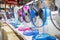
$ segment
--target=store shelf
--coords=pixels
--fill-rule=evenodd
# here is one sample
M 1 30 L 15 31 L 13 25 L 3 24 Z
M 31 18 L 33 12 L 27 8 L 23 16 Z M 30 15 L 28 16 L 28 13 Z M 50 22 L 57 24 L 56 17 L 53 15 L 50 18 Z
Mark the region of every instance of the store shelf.
M 16 34 L 14 32 L 6 23 L 1 24 L 5 27 L 2 27 L 3 31 L 3 39 L 6 40 L 20 40 Z
M 12 25 L 7 22 L 6 22 L 15 32 L 25 40 L 29 40 L 27 39 L 32 40 L 32 36 L 27 36 L 23 35 L 23 31 L 18 31 L 18 29 L 14 28 Z
M 7 22 L 6 22 L 15 32 L 25 40 L 29 40 L 27 39 L 32 40 L 32 36 L 27 36 L 23 35 L 23 31 L 18 31 L 18 29 L 14 28 L 12 25 Z M 57 38 L 56 40 L 58 40 Z

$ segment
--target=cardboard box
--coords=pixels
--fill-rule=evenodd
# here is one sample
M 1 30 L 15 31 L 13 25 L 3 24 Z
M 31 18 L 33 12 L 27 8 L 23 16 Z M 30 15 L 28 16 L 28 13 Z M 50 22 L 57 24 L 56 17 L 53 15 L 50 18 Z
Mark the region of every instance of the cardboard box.
M 7 34 L 8 40 L 21 40 L 13 33 L 9 33 L 11 34 Z
M 2 34 L 3 40 L 20 40 L 22 38 L 20 37 L 16 34 L 15 33 L 9 26 L 9 25 L 5 23 L 1 24 L 5 26 L 3 27 L 2 28 Z
M 2 40 L 8 40 L 6 31 L 3 29 L 2 30 Z

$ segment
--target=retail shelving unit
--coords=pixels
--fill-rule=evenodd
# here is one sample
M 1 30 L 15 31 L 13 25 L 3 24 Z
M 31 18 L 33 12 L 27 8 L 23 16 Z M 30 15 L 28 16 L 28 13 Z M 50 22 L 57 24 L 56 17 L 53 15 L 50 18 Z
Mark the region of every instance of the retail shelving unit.
M 18 31 L 18 29 L 15 29 L 12 25 L 7 22 L 6 22 L 15 32 L 25 40 L 29 40 L 27 39 L 32 40 L 32 36 L 27 36 L 23 35 L 23 31 Z
M 2 22 L 3 27 L 2 28 L 2 32 L 3 36 L 2 34 L 3 40 L 20 40 L 16 34 L 15 35 L 14 31 L 8 26 L 9 25 L 4 22 Z
M 23 35 L 23 31 L 18 31 L 18 29 L 17 29 L 9 23 L 7 22 L 6 22 L 9 26 L 11 28 L 20 36 L 25 40 L 32 40 L 32 36 L 27 36 Z M 51 12 L 54 14 L 56 12 Z M 56 40 L 58 40 L 57 38 Z
M 5 0 L 0 0 L 0 11 L 3 10 L 5 10 Z

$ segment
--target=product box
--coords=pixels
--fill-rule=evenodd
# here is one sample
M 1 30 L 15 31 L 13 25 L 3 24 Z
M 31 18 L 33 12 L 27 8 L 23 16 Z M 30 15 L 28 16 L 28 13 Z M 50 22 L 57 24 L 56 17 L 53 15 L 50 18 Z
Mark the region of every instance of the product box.
M 13 33 L 9 33 L 11 34 L 7 34 L 8 40 L 21 40 Z
M 3 35 L 3 40 L 20 40 L 16 35 L 12 29 L 7 25 L 8 26 L 4 26 L 2 31 Z

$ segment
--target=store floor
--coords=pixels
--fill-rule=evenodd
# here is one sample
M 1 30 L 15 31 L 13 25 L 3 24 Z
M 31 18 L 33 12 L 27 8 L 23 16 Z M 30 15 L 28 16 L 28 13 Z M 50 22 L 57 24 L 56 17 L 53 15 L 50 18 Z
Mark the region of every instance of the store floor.
M 0 40 L 2 40 L 2 34 L 0 29 Z

